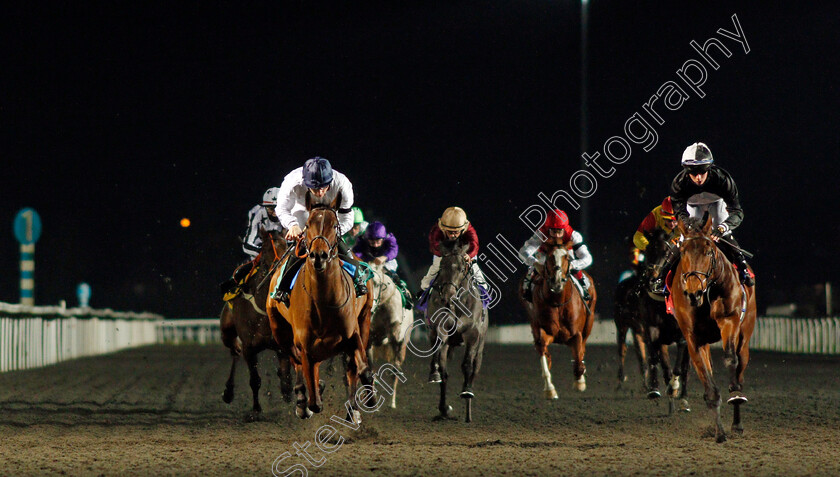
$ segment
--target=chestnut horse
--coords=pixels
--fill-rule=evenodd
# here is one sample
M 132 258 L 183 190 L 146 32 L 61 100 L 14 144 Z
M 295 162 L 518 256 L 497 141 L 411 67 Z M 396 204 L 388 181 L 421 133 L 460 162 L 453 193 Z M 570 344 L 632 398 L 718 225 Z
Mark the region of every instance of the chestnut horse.
M 262 351 L 268 349 L 275 351 L 278 359 L 278 374 L 284 399 L 290 403 L 292 394 L 291 364 L 287 356 L 282 355 L 278 346 L 273 340 L 267 315 L 264 308 L 268 294 L 268 282 L 272 268 L 286 250 L 286 242 L 279 230 L 268 232 L 260 228 L 260 236 L 262 240 L 262 249 L 254 263 L 256 269 L 244 282 L 236 296 L 227 300 L 220 315 L 220 325 L 223 344 L 230 350 L 232 361 L 230 372 L 223 395 L 224 402 L 231 403 L 233 399 L 235 368 L 240 356 L 244 357 L 249 370 L 253 401 L 252 411 L 247 419 L 255 419 L 262 409 L 258 398 L 261 381 L 258 369 L 258 354 Z
M 548 399 L 558 399 L 549 370 L 551 366 L 551 357 L 547 348 L 553 342 L 565 344 L 571 348 L 573 356 L 574 388 L 581 392 L 586 389 L 584 356 L 586 341 L 592 329 L 594 318 L 594 308 L 597 297 L 594 284 L 589 287 L 590 301 L 586 304 L 569 275 L 570 259 L 571 251 L 560 244 L 552 244 L 546 252 L 545 264 L 533 280 L 533 304 L 524 302 L 530 315 L 532 332 L 536 349 L 539 355 L 544 383 L 544 396 Z
M 291 290 L 289 307 L 269 296 L 267 303 L 267 310 L 274 339 L 284 348 L 288 348 L 297 372 L 296 395 L 296 413 L 300 418 L 305 419 L 322 410 L 322 386 L 319 376 L 319 366 L 321 362 L 339 354 L 344 354 L 348 389 L 348 418 L 360 423 L 359 405 L 356 401 L 356 390 L 360 377 L 364 385 L 372 387 L 373 381 L 366 352 L 370 329 L 370 317 L 373 300 L 372 293 L 356 298 L 353 280 L 342 268 L 341 261 L 338 257 L 339 224 L 335 207 L 341 200 L 340 194 L 329 206 L 307 204 L 310 214 L 304 229 L 304 236 L 297 244 L 295 254 L 307 257 Z M 280 277 L 279 269 L 271 279 L 272 291 Z
M 744 373 L 749 360 L 749 341 L 754 329 L 756 318 L 755 287 L 745 287 L 740 284 L 737 271 L 716 245 L 710 234 L 713 224 L 711 218 L 704 216 L 702 229 L 688 228 L 680 220 L 679 228 L 684 237 L 680 250 L 680 258 L 671 287 L 675 316 L 685 338 L 692 363 L 705 390 L 704 398 L 713 415 L 716 441 L 723 442 L 726 438 L 720 415 L 721 395 L 714 380 L 709 344 L 722 340 L 725 364 L 729 370 L 730 379 L 728 403 L 734 406 L 732 428 L 732 433 L 743 433 L 739 407 L 748 400 L 743 393 Z

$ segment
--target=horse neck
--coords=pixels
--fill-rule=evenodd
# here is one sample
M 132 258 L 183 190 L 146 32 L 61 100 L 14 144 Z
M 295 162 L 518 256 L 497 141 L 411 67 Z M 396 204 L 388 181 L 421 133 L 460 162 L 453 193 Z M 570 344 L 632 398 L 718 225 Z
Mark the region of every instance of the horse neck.
M 335 258 L 327 264 L 326 269 L 322 272 L 316 272 L 314 265 L 310 260 L 306 260 L 306 284 L 310 291 L 312 298 L 317 301 L 323 301 L 330 305 L 334 304 L 339 298 L 343 300 L 347 292 L 341 275 L 342 271 L 339 259 Z

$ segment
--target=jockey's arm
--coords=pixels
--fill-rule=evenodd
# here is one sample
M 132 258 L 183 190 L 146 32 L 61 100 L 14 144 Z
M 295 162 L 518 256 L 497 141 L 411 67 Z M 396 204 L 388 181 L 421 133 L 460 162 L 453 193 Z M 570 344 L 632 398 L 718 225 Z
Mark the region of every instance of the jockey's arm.
M 259 242 L 260 240 L 259 235 L 260 221 L 259 212 L 262 207 L 258 205 L 250 210 L 248 216 L 248 226 L 243 241 L 243 251 L 251 257 L 258 255 L 261 249 Z
M 354 196 L 353 187 L 350 181 L 342 174 L 336 172 L 333 184 L 337 189 L 341 196 L 341 203 L 337 204 L 337 216 L 339 223 L 339 234 L 343 235 L 352 229 L 354 225 L 354 214 L 352 208 L 354 201 Z
M 283 228 L 291 233 L 294 226 L 299 234 L 300 228 L 296 218 L 292 213 L 292 211 L 297 203 L 298 199 L 295 189 L 297 181 L 294 175 L 296 171 L 300 174 L 300 170 L 296 170 L 287 175 L 282 183 L 278 192 L 276 212 L 281 224 Z M 289 234 L 286 235 L 288 240 Z
M 526 264 L 530 266 L 536 261 L 534 257 L 542 242 L 539 233 L 534 233 L 522 246 L 519 251 L 519 256 Z
M 579 232 L 575 231 L 572 235 L 572 240 L 573 244 L 572 249 L 576 258 L 570 262 L 570 268 L 576 270 L 582 270 L 588 267 L 592 264 L 593 260 L 588 248 L 584 242 L 582 236 Z
M 646 249 L 649 243 L 649 241 L 643 232 L 637 229 L 633 237 L 633 243 L 635 247 L 642 251 Z
M 399 249 L 396 239 L 393 234 L 389 234 L 383 241 L 379 254 L 384 257 L 386 262 L 394 259 L 397 257 Z

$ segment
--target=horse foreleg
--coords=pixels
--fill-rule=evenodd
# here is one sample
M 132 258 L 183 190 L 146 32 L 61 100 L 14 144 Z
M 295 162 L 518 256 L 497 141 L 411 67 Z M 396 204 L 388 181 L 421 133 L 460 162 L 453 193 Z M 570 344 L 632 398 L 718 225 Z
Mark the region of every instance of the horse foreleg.
M 657 399 L 661 397 L 661 394 L 658 388 L 659 384 L 658 379 L 658 371 L 657 366 L 661 364 L 662 360 L 661 353 L 661 348 L 654 346 L 650 346 L 649 350 L 646 377 L 647 398 L 652 399 Z
M 257 365 L 258 363 L 257 354 L 249 349 L 245 349 L 243 352 L 249 371 L 250 377 L 249 381 L 253 396 L 253 403 L 252 412 L 256 414 L 261 413 L 262 410 L 259 401 L 259 392 L 261 385 L 261 380 Z
M 732 316 L 725 319 L 722 325 L 719 325 L 721 331 L 721 335 L 724 351 L 724 362 L 729 371 L 730 382 L 729 383 L 729 396 L 728 403 L 733 405 L 746 402 L 746 399 L 742 393 L 742 387 L 739 381 L 739 376 L 742 372 L 738 351 L 740 333 L 736 324 L 738 321 L 738 316 Z
M 318 363 L 314 363 L 308 353 L 304 350 L 301 354 L 301 367 L 303 372 L 308 396 L 307 407 L 312 413 L 319 413 L 322 409 L 322 404 L 320 394 L 318 387 Z
M 726 436 L 722 424 L 720 416 L 720 411 L 721 397 L 718 389 L 714 381 L 711 362 L 710 349 L 708 344 L 700 347 L 695 347 L 689 340 L 688 345 L 692 360 L 694 366 L 700 379 L 704 386 L 704 399 L 713 417 L 715 432 L 715 437 L 717 442 L 725 442 Z
M 306 419 L 312 416 L 314 414 L 307 408 L 307 399 L 306 386 L 304 376 L 303 366 L 300 364 L 295 364 L 296 376 L 296 383 L 294 389 L 296 400 L 296 407 L 295 411 L 297 416 L 302 419 Z
M 643 389 L 647 390 L 647 385 L 649 378 L 651 353 L 646 344 L 644 331 L 633 330 L 634 348 L 638 361 L 640 373 Z
M 396 368 L 401 370 L 402 364 L 405 359 L 405 355 L 407 347 L 407 340 L 399 341 L 395 340 L 390 344 L 393 348 L 394 358 L 394 364 Z M 396 408 L 396 394 L 397 384 L 399 381 L 399 376 L 395 374 L 394 378 L 393 391 L 391 395 L 390 408 Z
M 234 397 L 234 379 L 236 366 L 239 359 L 239 354 L 232 354 L 232 362 L 230 370 L 229 377 L 226 383 L 225 390 L 223 394 L 223 401 L 228 404 L 231 403 Z
M 551 366 L 551 357 L 548 348 L 549 344 L 553 341 L 553 336 L 548 335 L 544 330 L 540 329 L 539 334 L 535 342 L 535 346 L 540 357 L 541 374 L 544 382 L 544 397 L 547 399 L 558 399 L 557 393 L 552 381 L 550 370 Z
M 474 380 L 481 366 L 484 343 L 484 336 L 479 335 L 475 342 L 467 345 L 462 366 L 462 370 L 464 374 L 464 388 L 461 393 L 460 396 L 466 400 L 466 415 L 465 420 L 467 423 L 472 422 L 471 406 L 474 395 L 472 388 Z
M 627 351 L 626 335 L 629 328 L 626 326 L 621 326 L 617 325 L 617 345 L 619 361 L 618 370 L 618 374 L 619 388 L 627 379 L 624 370 L 624 364 Z
M 437 352 L 436 357 L 439 363 L 440 379 L 440 391 L 439 408 L 440 416 L 449 418 L 452 408 L 446 404 L 446 388 L 448 377 L 447 368 L 447 362 L 449 355 L 450 347 L 448 344 L 444 343 Z
M 585 352 L 585 343 L 582 335 L 579 333 L 573 337 L 571 345 L 573 356 L 573 371 L 575 379 L 573 386 L 575 390 L 582 392 L 586 390 L 585 371 L 585 364 L 584 360 Z
M 740 334 L 738 346 L 739 346 L 737 354 L 739 358 L 738 367 L 736 371 L 736 378 L 737 380 L 735 384 L 737 387 L 734 391 L 737 395 L 737 398 L 733 398 L 733 386 L 730 383 L 730 397 L 729 402 L 733 407 L 733 420 L 731 429 L 733 433 L 743 433 L 743 427 L 741 421 L 740 406 L 748 401 L 743 392 L 744 372 L 749 361 L 749 349 L 743 334 Z

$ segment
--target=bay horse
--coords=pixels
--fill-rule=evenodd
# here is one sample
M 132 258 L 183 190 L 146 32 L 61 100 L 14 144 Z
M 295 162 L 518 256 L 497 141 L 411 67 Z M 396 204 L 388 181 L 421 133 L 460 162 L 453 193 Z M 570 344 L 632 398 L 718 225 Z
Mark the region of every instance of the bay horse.
M 430 365 L 430 383 L 440 383 L 440 395 L 439 406 L 440 418 L 450 418 L 451 406 L 447 405 L 446 390 L 448 379 L 447 362 L 456 346 L 464 345 L 465 349 L 461 367 L 464 379 L 460 397 L 466 401 L 465 423 L 472 422 L 472 400 L 475 396 L 473 389 L 474 380 L 481 366 L 488 324 L 488 313 L 482 302 L 481 291 L 475 281 L 470 263 L 464 258 L 469 246 L 455 240 L 441 242 L 439 249 L 441 253 L 440 268 L 429 290 L 428 305 L 425 316 L 430 329 L 430 340 L 435 350 Z
M 637 319 L 643 326 L 643 338 L 648 351 L 644 376 L 648 399 L 657 399 L 661 397 L 659 389 L 658 371 L 657 366 L 661 368 L 663 380 L 668 383 L 667 392 L 669 399 L 669 414 L 674 412 L 676 405 L 675 399 L 680 399 L 680 411 L 689 412 L 686 384 L 688 372 L 688 355 L 685 341 L 677 321 L 667 310 L 665 295 L 652 292 L 651 282 L 657 278 L 670 254 L 677 253 L 676 246 L 670 240 L 670 234 L 658 227 L 653 233 L 648 236 L 649 243 L 646 249 L 646 258 L 643 272 L 637 285 Z M 676 344 L 677 354 L 673 370 L 670 363 L 668 348 L 671 344 Z
M 367 351 L 370 362 L 377 358 L 382 359 L 393 364 L 396 368 L 400 370 L 405 359 L 408 341 L 406 334 L 413 321 L 413 312 L 404 307 L 401 292 L 390 276 L 383 272 L 384 265 L 378 265 L 371 263 L 370 267 L 374 274 L 370 281 L 373 300 L 371 319 L 370 337 Z M 396 408 L 396 392 L 397 384 L 400 380 L 400 376 L 395 373 L 390 403 L 390 408 Z
M 704 399 L 713 416 L 716 442 L 722 442 L 726 440 L 720 414 L 721 396 L 713 377 L 712 361 L 709 347 L 710 343 L 722 341 L 725 363 L 730 375 L 728 403 L 733 406 L 732 433 L 743 433 L 739 406 L 748 401 L 743 392 L 744 375 L 749 359 L 749 340 L 754 330 L 756 318 L 755 288 L 740 285 L 738 273 L 710 236 L 713 225 L 711 217 L 706 214 L 701 222 L 702 227 L 688 227 L 681 221 L 677 224 L 684 238 L 680 246 L 680 260 L 676 269 L 671 289 L 675 317 L 684 336 L 692 363 L 705 390 Z
M 618 383 L 619 389 L 627 379 L 624 368 L 627 351 L 627 332 L 632 333 L 635 354 L 639 365 L 639 374 L 642 378 L 644 386 L 645 364 L 647 360 L 647 351 L 644 339 L 644 327 L 639 317 L 638 311 L 639 305 L 639 288 L 640 276 L 635 272 L 633 275 L 619 282 L 614 297 L 614 309 L 613 318 L 616 328 L 617 349 L 619 358 L 618 373 Z
M 262 410 L 259 400 L 259 390 L 261 386 L 261 380 L 258 369 L 258 354 L 267 349 L 275 351 L 278 361 L 277 375 L 280 379 L 282 395 L 287 402 L 291 402 L 292 392 L 291 364 L 288 358 L 281 353 L 278 345 L 273 339 L 267 315 L 264 309 L 269 289 L 268 279 L 276 263 L 288 247 L 281 231 L 267 231 L 260 229 L 259 233 L 262 240 L 262 249 L 252 265 L 255 269 L 246 279 L 235 296 L 226 301 L 220 314 L 220 325 L 223 344 L 230 350 L 232 361 L 230 372 L 223 395 L 224 402 L 231 403 L 234 397 L 234 378 L 236 366 L 240 356 L 244 357 L 250 374 L 250 385 L 253 396 L 253 405 L 249 420 L 255 419 Z
M 348 389 L 348 418 L 359 424 L 361 415 L 355 398 L 359 379 L 370 390 L 368 396 L 373 392 L 373 380 L 366 352 L 370 329 L 370 317 L 373 300 L 372 292 L 357 298 L 353 280 L 343 269 L 338 254 L 338 242 L 341 238 L 336 208 L 341 199 L 340 195 L 329 205 L 311 205 L 307 200 L 307 208 L 310 213 L 302 237 L 296 245 L 295 253 L 306 258 L 291 291 L 289 308 L 269 295 L 266 308 L 274 338 L 282 348 L 288 349 L 297 373 L 295 389 L 297 416 L 304 420 L 323 410 L 322 385 L 319 376 L 320 362 L 340 354 L 344 356 Z M 275 289 L 282 273 L 278 270 L 271 279 L 271 290 Z
M 572 282 L 569 273 L 571 251 L 561 244 L 550 244 L 546 252 L 545 265 L 538 268 L 532 283 L 533 291 L 533 304 L 523 300 L 530 317 L 532 332 L 536 349 L 539 356 L 544 384 L 544 397 L 548 399 L 559 399 L 550 375 L 551 357 L 547 347 L 553 342 L 565 344 L 572 349 L 573 359 L 574 389 L 582 392 L 586 390 L 584 357 L 586 340 L 590 334 L 594 320 L 594 308 L 597 298 L 594 283 L 589 287 L 590 301 L 586 304 L 581 295 Z

